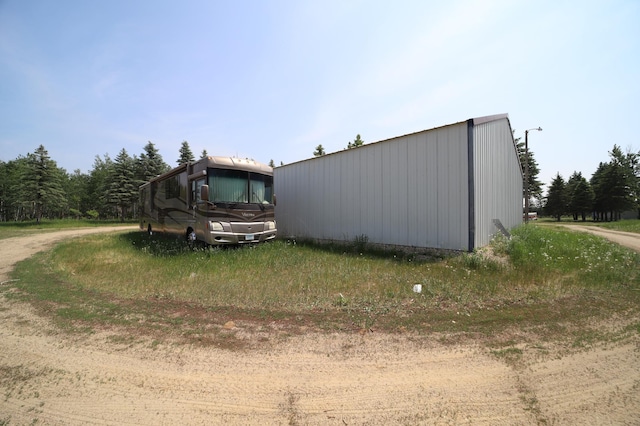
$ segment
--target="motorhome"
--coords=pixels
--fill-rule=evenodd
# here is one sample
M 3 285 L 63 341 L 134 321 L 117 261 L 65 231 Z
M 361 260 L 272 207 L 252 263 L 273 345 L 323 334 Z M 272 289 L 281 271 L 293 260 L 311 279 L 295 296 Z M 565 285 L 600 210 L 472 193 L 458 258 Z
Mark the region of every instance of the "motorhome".
M 212 245 L 260 243 L 275 238 L 277 232 L 274 212 L 275 198 L 273 190 L 273 171 L 271 167 L 249 159 L 210 156 L 191 163 L 183 164 L 147 182 L 140 187 L 140 229 L 149 233 L 159 232 L 175 234 L 186 239 L 189 244 L 199 241 Z

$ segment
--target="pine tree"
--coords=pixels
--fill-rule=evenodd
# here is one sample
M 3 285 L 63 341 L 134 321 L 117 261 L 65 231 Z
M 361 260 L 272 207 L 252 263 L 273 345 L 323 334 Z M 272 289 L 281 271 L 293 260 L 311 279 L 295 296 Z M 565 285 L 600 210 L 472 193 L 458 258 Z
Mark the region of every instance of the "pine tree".
M 321 156 L 326 155 L 324 148 L 322 145 L 323 144 L 319 144 L 313 153 L 314 156 L 317 157 Z
M 639 167 L 638 163 L 639 159 L 637 154 L 630 152 L 623 154 L 619 146 L 615 145 L 610 154 L 612 168 L 610 172 L 614 175 L 610 178 L 615 181 L 613 199 L 613 209 L 619 216 L 621 212 L 638 209 L 638 196 L 640 192 L 640 182 L 638 177 Z
M 138 195 L 138 188 L 134 173 L 134 169 L 135 159 L 130 157 L 124 148 L 123 148 L 118 155 L 115 160 L 109 177 L 107 195 L 107 201 L 118 208 L 120 212 L 120 220 L 124 221 L 127 214 L 127 210 L 132 206 Z
M 150 141 L 144 146 L 144 152 L 139 157 L 137 161 L 137 179 L 139 180 L 139 184 L 146 182 L 155 177 L 169 170 L 170 168 L 165 162 L 153 143 Z
M 24 216 L 24 207 L 21 199 L 22 187 L 22 178 L 27 172 L 27 159 L 21 156 L 16 159 L 2 164 L 0 175 L 0 221 L 21 220 Z
M 102 217 L 102 218 L 113 217 L 107 197 L 110 183 L 110 177 L 113 173 L 114 164 L 108 154 L 104 154 L 104 158 L 100 158 L 100 156 L 96 155 L 92 169 L 89 174 L 89 178 L 87 184 L 87 194 L 92 201 L 91 208 L 87 210 L 87 214 L 91 217 L 95 218 Z
M 638 209 L 637 193 L 640 192 L 637 170 L 637 154 L 631 153 L 625 156 L 616 144 L 610 154 L 611 161 L 607 163 L 600 163 L 596 171 L 591 178 L 591 183 L 595 196 L 594 208 L 598 220 L 617 220 L 622 212 L 633 209 Z
M 69 210 L 72 215 L 77 218 L 80 218 L 87 209 L 89 200 L 86 195 L 87 193 L 86 189 L 89 177 L 78 169 L 76 169 L 73 174 L 66 174 L 64 184 L 63 185 L 70 208 Z
M 587 212 L 592 211 L 594 203 L 594 193 L 588 181 L 584 178 L 580 172 L 574 172 L 567 182 L 566 189 L 568 200 L 568 211 L 572 214 L 574 221 L 577 221 L 579 216 L 585 221 Z
M 554 217 L 559 221 L 561 220 L 561 216 L 567 212 L 567 202 L 565 182 L 559 173 L 558 173 L 551 183 L 547 196 L 547 201 L 545 207 L 546 214 Z
M 201 155 L 200 158 L 203 159 L 208 157 L 208 154 L 206 149 L 203 149 L 202 153 L 201 151 Z
M 57 167 L 55 161 L 51 160 L 47 151 L 42 144 L 32 153 L 27 155 L 26 166 L 21 180 L 22 188 L 21 194 L 22 202 L 33 207 L 33 215 L 38 223 L 41 219 L 43 214 L 47 213 L 51 215 L 55 212 L 62 214 L 66 206 L 67 202 L 66 195 L 62 187 L 63 176 L 65 172 Z
M 353 142 L 349 142 L 347 146 L 347 149 L 350 149 L 359 147 L 363 145 L 364 143 L 365 142 L 361 139 L 361 135 L 359 134 L 357 134 L 357 135 Z
M 177 161 L 179 165 L 192 162 L 196 160 L 195 159 L 194 154 L 193 154 L 187 141 L 183 141 L 181 145 L 181 147 L 179 151 L 180 156 Z
M 535 159 L 533 151 L 529 147 L 528 164 L 529 165 L 528 172 L 528 181 L 530 197 L 539 200 L 542 198 L 542 182 L 538 180 L 538 178 L 540 171 L 538 164 Z M 515 138 L 514 140 L 523 172 L 524 172 L 527 155 L 526 156 L 525 142 L 520 140 L 523 138 Z M 526 185 L 523 189 L 523 199 L 526 189 Z M 514 129 L 513 133 L 515 133 Z

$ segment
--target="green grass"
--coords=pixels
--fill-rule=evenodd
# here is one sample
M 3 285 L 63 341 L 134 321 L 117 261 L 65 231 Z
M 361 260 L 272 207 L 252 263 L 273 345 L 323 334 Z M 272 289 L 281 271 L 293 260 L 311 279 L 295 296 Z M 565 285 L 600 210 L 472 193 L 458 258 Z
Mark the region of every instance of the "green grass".
M 630 220 L 624 220 L 612 222 L 600 223 L 599 226 L 610 229 L 615 230 L 621 231 L 628 232 L 640 233 L 640 220 L 636 219 Z
M 0 240 L 8 238 L 31 234 L 38 232 L 45 232 L 63 229 L 67 229 L 83 227 L 96 227 L 105 226 L 128 225 L 136 223 L 131 221 L 123 223 L 117 220 L 87 220 L 66 219 L 62 220 L 42 220 L 39 222 L 34 221 L 14 222 L 0 222 Z
M 85 330 L 109 325 L 156 331 L 160 333 L 178 330 L 183 338 L 202 341 L 212 323 L 223 323 L 230 319 L 265 324 L 276 322 L 293 327 L 303 326 L 329 330 L 369 330 L 462 333 L 491 336 L 510 327 L 533 328 L 539 334 L 565 332 L 556 324 L 636 311 L 640 301 L 640 256 L 598 237 L 530 224 L 514 230 L 512 239 L 496 238 L 487 250 L 444 258 L 431 259 L 368 251 L 362 241 L 349 247 L 315 245 L 283 240 L 249 247 L 189 250 L 181 241 L 157 235 L 151 237 L 141 232 L 96 235 L 64 242 L 51 251 L 20 263 L 12 277 L 20 280 L 10 284 L 20 291 L 6 296 L 30 299 L 42 310 L 51 314 L 63 328 Z M 414 284 L 422 284 L 422 293 L 413 293 Z

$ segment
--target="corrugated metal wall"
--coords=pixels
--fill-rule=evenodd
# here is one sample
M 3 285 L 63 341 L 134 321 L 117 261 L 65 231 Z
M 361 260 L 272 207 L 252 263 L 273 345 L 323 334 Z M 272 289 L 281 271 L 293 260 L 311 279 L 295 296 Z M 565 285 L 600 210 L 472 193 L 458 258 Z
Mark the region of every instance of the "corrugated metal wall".
M 498 230 L 494 224 L 492 219 L 499 219 L 505 228 L 509 229 L 522 223 L 522 203 L 523 177 L 509 121 L 507 117 L 496 120 L 474 125 L 473 129 L 475 212 L 475 248 L 488 244 L 491 238 Z
M 497 230 L 492 220 L 499 219 L 507 230 L 522 223 L 522 174 L 508 118 L 503 115 L 476 119 L 379 142 L 280 167 L 274 169 L 274 184 L 277 197 L 276 216 L 279 235 L 349 242 L 366 235 L 369 242 L 388 245 L 458 250 L 468 250 L 486 245 Z M 474 187 L 469 192 L 469 181 Z
M 467 250 L 469 246 L 468 169 L 468 134 L 467 121 L 457 124 L 412 134 L 280 167 L 274 169 L 274 184 L 277 197 L 276 216 L 279 236 L 292 236 L 326 240 L 351 241 L 365 235 L 371 243 L 459 250 Z

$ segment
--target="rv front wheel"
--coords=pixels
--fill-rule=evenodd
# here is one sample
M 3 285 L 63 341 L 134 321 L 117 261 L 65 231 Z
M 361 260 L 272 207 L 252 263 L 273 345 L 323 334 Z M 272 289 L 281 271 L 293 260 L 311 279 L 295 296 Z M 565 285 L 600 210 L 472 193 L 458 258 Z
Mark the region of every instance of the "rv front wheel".
M 187 242 L 189 246 L 193 248 L 195 245 L 196 239 L 196 235 L 195 231 L 191 228 L 190 227 L 187 231 L 186 236 Z

